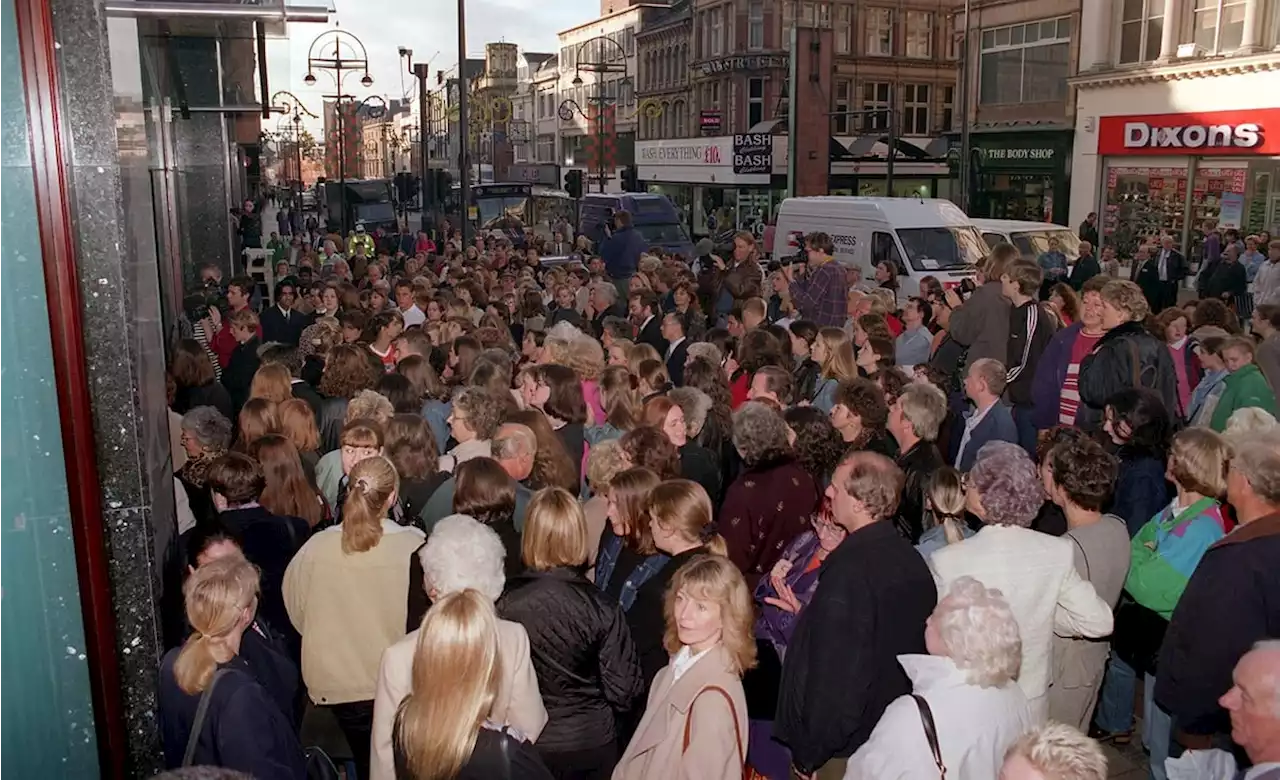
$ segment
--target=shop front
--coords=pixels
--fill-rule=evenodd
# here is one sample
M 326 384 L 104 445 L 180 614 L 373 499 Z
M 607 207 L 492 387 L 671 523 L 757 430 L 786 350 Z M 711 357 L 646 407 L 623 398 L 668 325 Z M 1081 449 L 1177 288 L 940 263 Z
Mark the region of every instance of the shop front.
M 1075 136 L 1071 183 L 1071 221 L 1076 226 L 1090 211 L 1098 211 L 1102 240 L 1115 246 L 1122 257 L 1130 255 L 1139 244 L 1170 234 L 1197 268 L 1206 229 L 1238 229 L 1243 235 L 1265 231 L 1280 235 L 1280 107 L 1259 107 L 1261 101 L 1275 103 L 1274 71 L 1123 85 L 1081 85 L 1078 112 L 1083 121 Z M 1170 112 L 1171 106 L 1214 106 L 1212 111 Z
M 1009 130 L 970 133 L 971 165 L 969 188 L 970 215 L 975 217 L 1037 221 L 1061 224 L 1067 221 L 1069 169 L 1073 130 Z
M 786 143 L 783 137 L 758 134 L 744 134 L 736 136 L 637 142 L 636 151 L 639 178 L 648 192 L 667 196 L 680 213 L 691 235 L 697 238 L 716 235 L 732 230 L 748 230 L 759 236 L 763 234 L 765 224 L 772 221 L 785 195 L 785 176 L 774 175 L 778 142 Z

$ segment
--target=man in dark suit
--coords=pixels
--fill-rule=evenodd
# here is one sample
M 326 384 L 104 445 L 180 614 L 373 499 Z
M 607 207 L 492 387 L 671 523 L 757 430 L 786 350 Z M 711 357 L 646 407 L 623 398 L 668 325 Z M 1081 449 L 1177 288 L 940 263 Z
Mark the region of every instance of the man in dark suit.
M 297 283 L 293 277 L 286 277 L 278 282 L 275 289 L 275 304 L 262 312 L 261 317 L 262 336 L 264 343 L 279 343 L 294 347 L 298 346 L 302 330 L 310 324 L 310 317 L 294 309 L 297 298 Z
M 1086 241 L 1082 241 L 1079 246 L 1079 257 L 1071 269 L 1067 280 L 1070 286 L 1078 293 L 1089 279 L 1099 275 L 1102 271 L 1099 261 L 1093 253 L 1093 245 Z
M 678 313 L 670 312 L 663 317 L 661 327 L 662 337 L 666 340 L 667 346 L 664 357 L 668 375 L 674 386 L 683 386 L 683 373 L 688 353 L 688 341 L 685 335 L 683 322 Z
M 937 590 L 927 564 L 889 519 L 895 515 L 905 476 L 891 460 L 876 453 L 861 451 L 849 455 L 837 468 L 825 493 L 831 504 L 831 522 L 848 533 L 823 564 L 821 583 L 807 608 L 801 612 L 784 658 L 773 734 L 790 748 L 795 771 L 801 776 L 841 777 L 848 758 L 866 742 L 888 705 L 898 697 L 911 692 L 911 684 L 897 660 L 899 655 L 925 653 L 924 624 L 936 605 Z
M 1177 304 L 1178 286 L 1186 276 L 1187 266 L 1184 256 L 1174 248 L 1174 239 L 1167 235 L 1161 238 L 1161 245 L 1140 269 L 1136 273 L 1136 281 L 1146 295 L 1152 311 L 1157 312 Z
M 637 329 L 637 343 L 650 345 L 661 355 L 665 354 L 668 346 L 667 341 L 662 335 L 662 324 L 658 316 L 661 310 L 658 296 L 652 290 L 640 290 L 630 294 L 628 312 Z

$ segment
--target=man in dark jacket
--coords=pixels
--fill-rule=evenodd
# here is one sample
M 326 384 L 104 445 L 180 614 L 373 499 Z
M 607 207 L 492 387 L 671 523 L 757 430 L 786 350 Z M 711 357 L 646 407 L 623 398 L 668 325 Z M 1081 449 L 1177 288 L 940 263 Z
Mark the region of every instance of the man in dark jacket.
M 1067 280 L 1069 284 L 1076 292 L 1080 292 L 1085 282 L 1098 275 L 1102 272 L 1101 266 L 1093 251 L 1093 245 L 1087 241 L 1081 241 L 1079 248 L 1079 257 L 1071 269 Z
M 660 304 L 657 294 L 650 290 L 639 290 L 629 296 L 628 312 L 636 328 L 637 335 L 636 342 L 652 346 L 659 355 L 665 355 L 668 344 L 662 333 L 661 313 Z
M 793 764 L 800 777 L 809 778 L 823 768 L 842 777 L 848 757 L 866 742 L 890 701 L 911 691 L 911 684 L 897 661 L 897 655 L 925 653 L 924 623 L 936 605 L 937 590 L 926 563 L 889 520 L 896 511 L 904 480 L 903 472 L 886 457 L 870 452 L 854 452 L 838 466 L 825 493 L 831 502 L 832 520 L 849 534 L 824 563 L 820 583 L 809 606 L 801 614 L 784 660 L 774 734 L 791 749 Z
M 623 209 L 613 214 L 613 231 L 601 243 L 599 253 L 604 261 L 606 271 L 617 289 L 619 298 L 625 300 L 629 292 L 630 279 L 634 276 L 637 270 L 640 256 L 648 249 L 648 243 L 644 238 L 633 226 L 632 215 Z
M 1174 248 L 1174 239 L 1167 235 L 1161 238 L 1161 245 L 1148 260 L 1144 269 L 1138 272 L 1137 282 L 1142 288 L 1151 290 L 1155 295 L 1156 300 L 1151 300 L 1151 310 L 1158 312 L 1177 303 L 1178 287 L 1187 273 L 1187 266 L 1184 256 Z M 1202 270 L 1201 279 L 1208 280 Z
M 1097 212 L 1090 212 L 1083 223 L 1079 226 L 1078 235 L 1080 240 L 1096 246 L 1098 242 L 1099 236 L 1097 228 Z
M 1230 733 L 1230 720 L 1218 700 L 1232 687 L 1232 669 L 1256 641 L 1280 636 L 1280 512 L 1280 487 L 1273 476 L 1280 472 L 1280 434 L 1273 432 L 1250 435 L 1237 444 L 1227 481 L 1227 498 L 1235 510 L 1239 526 L 1208 549 L 1196 567 L 1174 611 L 1160 651 L 1154 696 L 1157 703 L 1172 715 L 1177 729 L 1176 738 L 1186 747 L 1207 747 L 1212 735 Z
M 946 464 L 935 442 L 939 428 L 946 417 L 948 411 L 946 398 L 942 391 L 929 384 L 913 383 L 905 387 L 897 400 L 890 406 L 887 429 L 897 442 L 900 454 L 896 462 L 905 474 L 905 486 L 894 523 L 901 534 L 913 544 L 918 543 L 923 530 L 923 522 L 926 485 L 931 474 Z
M 292 277 L 286 277 L 277 283 L 274 296 L 275 304 L 262 312 L 261 318 L 262 339 L 267 343 L 275 342 L 293 347 L 298 346 L 302 330 L 310 324 L 311 318 L 294 308 L 297 298 L 297 281 Z
M 1001 278 L 1002 295 L 1010 303 L 1008 352 L 1005 364 L 1007 369 L 1005 396 L 1012 407 L 1012 412 L 1018 433 L 1018 444 L 1035 458 L 1036 446 L 1036 430 L 1033 419 L 1034 405 L 1032 386 L 1038 362 L 1056 331 L 1055 321 L 1035 297 L 1043 280 L 1043 272 L 1037 263 L 1020 259 L 1010 264 Z

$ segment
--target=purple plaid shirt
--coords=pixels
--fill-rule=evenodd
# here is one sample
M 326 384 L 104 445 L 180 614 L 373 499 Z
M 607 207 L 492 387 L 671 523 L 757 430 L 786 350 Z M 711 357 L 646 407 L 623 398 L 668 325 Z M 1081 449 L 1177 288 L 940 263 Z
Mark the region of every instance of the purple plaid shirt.
M 792 300 L 802 318 L 812 321 L 821 327 L 842 327 L 847 319 L 847 294 L 844 268 L 833 260 L 810 270 L 805 277 L 793 281 L 790 285 Z

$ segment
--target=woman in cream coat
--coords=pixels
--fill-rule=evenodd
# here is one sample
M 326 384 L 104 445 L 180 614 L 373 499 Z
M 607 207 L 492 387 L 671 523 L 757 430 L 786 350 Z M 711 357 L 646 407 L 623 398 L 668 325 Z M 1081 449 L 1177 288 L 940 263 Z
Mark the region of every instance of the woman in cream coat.
M 494 530 L 465 515 L 453 515 L 440 521 L 419 553 L 425 576 L 425 587 L 433 603 L 445 595 L 471 588 L 494 600 L 501 595 L 504 584 L 504 545 Z M 530 658 L 529 636 L 518 622 L 498 620 L 498 638 L 502 673 L 497 696 L 488 718 L 493 723 L 509 727 L 531 742 L 536 740 L 548 720 Z M 372 738 L 371 780 L 396 780 L 392 739 L 396 714 L 401 702 L 412 691 L 412 668 L 419 632 L 415 630 L 386 650 L 381 659 L 374 702 Z
M 702 554 L 681 567 L 675 574 L 667 594 L 665 646 L 673 654 L 669 665 L 656 674 L 644 714 L 631 741 L 613 773 L 613 780 L 644 780 L 651 777 L 667 780 L 740 780 L 746 758 L 747 710 L 740 675 L 755 664 L 755 644 L 751 630 L 753 613 L 751 595 L 739 570 L 726 557 Z

